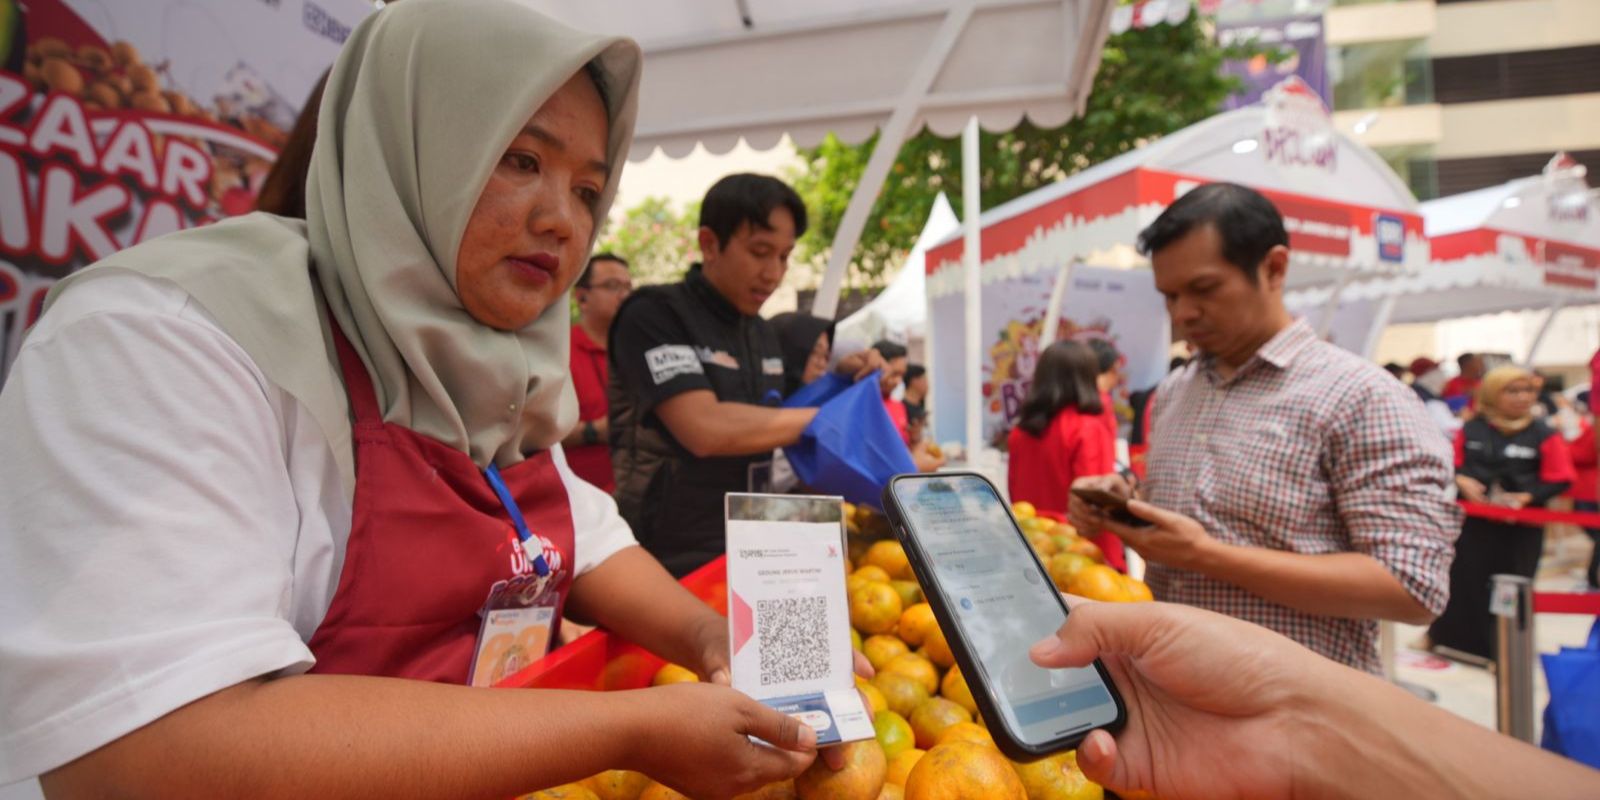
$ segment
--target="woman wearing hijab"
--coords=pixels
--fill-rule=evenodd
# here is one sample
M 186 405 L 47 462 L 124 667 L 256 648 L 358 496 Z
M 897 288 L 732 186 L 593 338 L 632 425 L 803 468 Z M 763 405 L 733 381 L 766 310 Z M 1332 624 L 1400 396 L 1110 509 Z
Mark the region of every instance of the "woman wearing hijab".
M 1465 424 L 1456 437 L 1456 483 L 1463 500 L 1520 508 L 1541 507 L 1565 490 L 1575 476 L 1571 456 L 1563 436 L 1531 414 L 1538 395 L 1531 372 L 1511 365 L 1496 368 L 1485 375 L 1474 396 L 1479 414 Z M 1544 527 L 1497 522 L 1468 516 L 1456 545 L 1456 555 L 1451 568 L 1450 597 L 1444 613 L 1429 627 L 1431 644 L 1486 660 L 1495 657 L 1495 627 L 1489 608 L 1491 575 L 1500 573 L 1534 578 L 1543 545 Z
M 769 321 L 778 335 L 784 367 L 785 396 L 791 395 L 803 386 L 827 373 L 832 350 L 834 322 L 808 314 L 796 312 L 786 312 L 775 316 Z
M 21 458 L 0 459 L 0 729 L 0 785 L 41 773 L 47 793 L 75 796 L 509 796 L 616 767 L 637 769 L 695 796 L 722 796 L 795 775 L 815 757 L 811 730 L 727 687 L 727 626 L 634 544 L 609 497 L 573 477 L 557 444 L 577 418 L 568 374 L 568 293 L 615 192 L 635 115 L 640 52 L 631 41 L 590 35 L 555 24 L 515 0 L 410 0 L 370 16 L 352 34 L 328 77 L 308 180 L 306 221 L 254 214 L 135 246 L 57 284 L 0 397 L 0 436 Z M 539 657 L 563 611 L 612 629 L 715 682 L 620 693 L 473 690 Z

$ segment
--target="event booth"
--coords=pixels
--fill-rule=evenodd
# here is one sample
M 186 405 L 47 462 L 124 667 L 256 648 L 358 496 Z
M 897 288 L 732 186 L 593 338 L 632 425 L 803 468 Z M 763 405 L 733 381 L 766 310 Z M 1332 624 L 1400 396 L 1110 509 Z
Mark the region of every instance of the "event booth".
M 1006 433 L 1017 413 L 1042 340 L 1100 336 L 1112 339 L 1127 359 L 1127 389 L 1143 389 L 1158 382 L 1165 369 L 1171 338 L 1163 303 L 1136 247 L 1137 234 L 1176 198 L 1204 182 L 1229 181 L 1253 187 L 1272 199 L 1284 216 L 1293 251 L 1289 280 L 1291 287 L 1339 286 L 1355 277 L 1402 276 L 1425 266 L 1430 251 L 1414 196 L 1377 154 L 1334 128 L 1323 102 L 1296 77 L 1272 89 L 1260 104 L 1226 112 L 984 213 L 981 218 L 981 328 L 983 441 L 992 444 Z M 961 238 L 951 236 L 927 254 L 927 290 L 930 306 L 930 364 L 963 364 L 965 312 Z M 934 371 L 934 432 L 940 442 L 964 439 L 961 415 L 948 412 L 965 406 L 967 382 L 958 371 L 947 368 Z
M 1427 269 L 1408 275 L 1352 283 L 1339 296 L 1333 334 L 1336 343 L 1370 357 L 1384 328 L 1389 324 L 1428 322 L 1512 311 L 1547 310 L 1546 327 L 1531 340 L 1528 352 L 1513 355 L 1530 361 L 1555 311 L 1563 307 L 1600 302 L 1600 203 L 1586 184 L 1584 168 L 1565 154 L 1557 154 L 1540 175 L 1424 203 L 1421 207 L 1431 245 L 1432 262 Z M 1303 310 L 1324 308 L 1333 300 L 1331 289 L 1321 288 L 1292 293 L 1290 306 Z

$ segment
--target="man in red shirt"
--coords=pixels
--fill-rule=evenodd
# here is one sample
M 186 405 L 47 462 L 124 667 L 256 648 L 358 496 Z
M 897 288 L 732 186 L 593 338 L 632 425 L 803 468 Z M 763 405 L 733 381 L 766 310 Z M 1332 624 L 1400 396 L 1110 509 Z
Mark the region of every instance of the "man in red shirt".
M 615 488 L 609 446 L 607 387 L 609 376 L 607 357 L 608 331 L 620 305 L 633 290 L 626 260 L 613 254 L 602 253 L 594 255 L 574 287 L 574 297 L 581 314 L 579 321 L 572 326 L 570 368 L 579 406 L 580 424 L 562 441 L 568 462 L 577 476 L 609 492 Z
M 1479 354 L 1465 353 L 1457 358 L 1461 373 L 1447 382 L 1440 395 L 1445 399 L 1460 397 L 1473 397 L 1486 371 L 1483 359 Z

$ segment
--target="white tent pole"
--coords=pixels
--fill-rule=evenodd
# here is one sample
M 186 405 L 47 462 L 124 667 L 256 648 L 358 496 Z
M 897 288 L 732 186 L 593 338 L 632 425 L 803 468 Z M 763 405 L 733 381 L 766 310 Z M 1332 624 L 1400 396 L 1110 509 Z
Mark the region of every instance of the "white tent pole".
M 933 415 L 936 410 L 934 400 L 935 393 L 933 389 L 939 362 L 936 354 L 934 333 L 932 329 L 933 313 L 933 298 L 930 285 L 925 282 L 922 299 L 925 307 L 923 327 L 924 345 L 924 364 L 926 371 L 928 390 L 923 400 L 926 417 L 925 430 L 930 440 L 937 442 L 932 424 Z
M 1343 269 L 1340 278 L 1331 291 L 1317 328 L 1317 335 L 1319 339 L 1326 339 L 1331 329 L 1341 298 L 1343 291 L 1354 278 L 1355 271 L 1350 269 Z
M 1069 284 L 1073 262 L 1069 261 L 1059 268 L 1058 273 L 1047 307 L 1046 314 L 1038 343 L 1038 349 L 1041 355 L 1045 349 L 1055 342 L 1058 329 L 1061 310 L 1067 285 Z
M 1523 360 L 1524 365 L 1531 367 L 1534 362 L 1534 357 L 1553 324 L 1556 316 L 1565 303 L 1566 297 L 1558 297 L 1552 303 L 1545 313 L 1545 317 L 1529 345 Z
M 827 267 L 815 299 L 811 314 L 831 320 L 835 316 L 845 275 L 874 203 L 919 112 L 923 101 L 972 14 L 972 1 L 968 0 L 951 6 L 923 59 L 885 125 L 880 129 L 877 143 L 847 207 L 835 236 Z
M 1388 326 L 1396 306 L 1398 297 L 1391 294 L 1382 299 L 1359 353 L 1368 360 L 1372 360 L 1375 355 L 1375 351 L 1383 333 Z
M 980 205 L 979 134 L 978 120 L 976 115 L 969 120 L 962 139 L 962 157 L 964 248 L 965 399 L 967 464 L 975 467 L 984 444 L 982 438 L 982 415 L 981 368 L 982 356 L 981 283 L 979 270 L 981 250 Z

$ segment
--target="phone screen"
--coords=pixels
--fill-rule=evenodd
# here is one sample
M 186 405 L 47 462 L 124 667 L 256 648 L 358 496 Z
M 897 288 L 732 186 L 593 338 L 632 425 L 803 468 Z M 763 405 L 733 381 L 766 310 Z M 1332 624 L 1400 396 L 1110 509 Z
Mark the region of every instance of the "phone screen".
M 1095 667 L 1049 670 L 1034 665 L 1027 655 L 1031 645 L 1058 630 L 1067 614 L 1056 590 L 1012 520 L 1004 502 L 988 482 L 971 474 L 900 479 L 891 484 L 908 533 L 913 538 L 933 573 L 932 590 L 938 592 L 981 670 L 1008 730 L 1026 745 L 1042 745 L 1116 721 L 1120 710 Z

